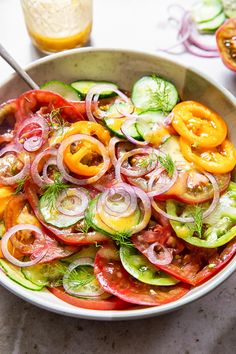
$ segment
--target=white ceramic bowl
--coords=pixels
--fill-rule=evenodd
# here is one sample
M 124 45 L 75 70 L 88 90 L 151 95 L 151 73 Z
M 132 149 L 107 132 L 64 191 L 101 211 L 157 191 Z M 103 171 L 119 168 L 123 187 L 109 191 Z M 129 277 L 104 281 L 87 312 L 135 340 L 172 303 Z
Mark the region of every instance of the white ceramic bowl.
M 56 79 L 67 82 L 71 82 L 77 79 L 103 80 L 117 82 L 122 89 L 130 90 L 134 82 L 143 75 L 156 73 L 172 81 L 176 85 L 182 100 L 190 99 L 195 100 L 207 105 L 223 116 L 228 125 L 231 140 L 236 144 L 236 99 L 226 90 L 217 83 L 194 69 L 176 63 L 153 54 L 135 51 L 111 49 L 101 49 L 83 48 L 52 55 L 36 61 L 26 68 L 34 80 L 40 85 L 47 81 Z M 119 311 L 102 311 L 77 308 L 60 300 L 47 291 L 35 292 L 25 289 L 12 281 L 2 272 L 0 272 L 0 283 L 6 288 L 18 296 L 33 304 L 48 310 L 69 316 L 100 320 L 123 320 L 143 318 L 166 313 L 179 308 L 207 294 L 229 277 L 236 268 L 236 256 L 224 269 L 204 284 L 193 289 L 182 298 L 176 301 L 162 306 L 141 308 Z M 0 86 L 0 102 L 15 97 L 28 89 L 24 82 L 14 74 Z

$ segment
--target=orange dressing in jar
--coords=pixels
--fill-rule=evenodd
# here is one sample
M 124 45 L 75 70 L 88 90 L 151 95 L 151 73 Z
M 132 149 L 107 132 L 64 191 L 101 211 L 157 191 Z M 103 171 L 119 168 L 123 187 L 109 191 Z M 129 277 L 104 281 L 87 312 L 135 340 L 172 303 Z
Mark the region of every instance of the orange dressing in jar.
M 46 53 L 57 52 L 82 46 L 89 40 L 90 34 L 92 27 L 92 0 L 21 0 L 26 26 L 33 43 L 37 48 Z

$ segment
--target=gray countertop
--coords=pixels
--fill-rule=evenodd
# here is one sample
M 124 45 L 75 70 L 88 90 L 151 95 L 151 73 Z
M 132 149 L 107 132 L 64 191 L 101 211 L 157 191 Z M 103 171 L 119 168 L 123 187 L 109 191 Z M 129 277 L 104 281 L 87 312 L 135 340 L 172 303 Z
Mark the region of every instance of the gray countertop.
M 236 344 L 235 332 L 236 328 L 235 306 L 236 273 L 210 294 L 178 311 L 167 315 L 150 319 L 127 322 L 102 322 L 83 320 L 60 316 L 40 309 L 27 303 L 0 287 L 0 354 L 56 354 L 60 353 L 77 354 L 115 353 L 126 354 L 142 353 L 149 354 L 155 353 L 196 354 L 230 354 L 235 352 Z M 94 0 L 94 26 L 91 41 L 91 45 L 98 47 L 117 47 L 134 48 L 144 50 L 154 50 L 160 45 L 173 43 L 173 32 L 166 24 L 166 7 L 173 2 L 188 6 L 192 1 L 184 0 L 175 1 L 165 0 Z M 0 41 L 19 62 L 23 65 L 42 56 L 32 45 L 24 27 L 24 23 L 18 0 L 0 0 Z M 183 53 L 173 58 L 178 61 L 197 68 L 206 74 L 212 77 L 236 95 L 236 75 L 225 68 L 219 59 L 199 59 Z M 7 77 L 12 70 L 0 58 L 0 81 Z

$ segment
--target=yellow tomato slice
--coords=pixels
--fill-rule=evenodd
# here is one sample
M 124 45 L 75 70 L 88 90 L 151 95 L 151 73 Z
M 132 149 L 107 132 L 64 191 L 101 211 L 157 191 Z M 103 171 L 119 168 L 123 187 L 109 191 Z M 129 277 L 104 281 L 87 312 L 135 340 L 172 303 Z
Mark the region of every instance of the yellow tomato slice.
M 229 172 L 233 170 L 236 164 L 236 149 L 230 141 L 226 139 L 220 146 L 213 148 L 209 149 L 205 149 L 193 148 L 190 143 L 181 137 L 180 140 L 180 144 L 181 150 L 184 156 L 188 161 L 193 162 L 199 167 L 209 172 L 214 173 L 220 173 L 220 174 Z
M 172 122 L 174 128 L 184 139 L 193 144 L 197 147 L 202 148 L 212 148 L 222 144 L 226 137 L 227 133 L 227 128 L 226 124 L 222 118 L 216 113 L 211 110 L 207 107 L 197 102 L 193 101 L 184 101 L 175 106 L 173 110 L 174 116 Z

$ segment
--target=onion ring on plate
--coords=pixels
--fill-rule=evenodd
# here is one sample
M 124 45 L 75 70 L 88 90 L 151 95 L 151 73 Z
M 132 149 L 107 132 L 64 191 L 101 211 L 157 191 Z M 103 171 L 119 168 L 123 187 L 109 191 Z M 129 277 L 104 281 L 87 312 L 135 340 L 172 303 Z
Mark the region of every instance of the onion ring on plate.
M 22 146 L 18 145 L 9 144 L 2 149 L 0 151 L 0 158 L 6 153 L 10 153 L 12 152 L 17 153 L 17 157 L 24 165 L 21 171 L 15 175 L 8 177 L 0 176 L 0 183 L 6 185 L 12 185 L 17 184 L 17 181 L 24 179 L 28 174 L 30 170 L 30 158 L 28 154 L 23 151 L 22 150 Z M 21 154 L 23 158 L 22 160 L 19 158 L 20 153 Z
M 47 179 L 45 179 L 45 170 L 43 166 L 43 176 L 40 176 L 40 173 L 38 169 L 39 165 L 43 158 L 49 158 L 49 161 L 51 158 L 55 158 L 56 159 L 57 154 L 57 150 L 52 148 L 53 149 L 48 149 L 38 154 L 32 163 L 31 168 L 31 175 L 34 182 L 36 184 L 40 187 L 42 187 L 46 184 L 54 183 L 53 182 L 53 180 L 52 180 L 47 177 Z M 48 164 L 47 167 L 49 166 Z
M 69 188 L 61 192 L 56 201 L 56 207 L 59 212 L 65 215 L 70 216 L 75 216 L 83 214 L 88 205 L 89 201 L 89 197 L 87 192 L 84 189 L 80 188 Z M 80 204 L 75 202 L 73 203 L 76 208 L 72 209 L 67 208 L 63 206 L 63 202 L 64 202 L 66 198 L 73 198 L 73 197 L 80 201 Z
M 45 246 L 46 244 L 46 240 L 44 235 L 41 229 L 33 225 L 27 224 L 19 224 L 10 228 L 3 236 L 1 242 L 2 253 L 7 260 L 16 266 L 21 267 L 26 267 L 31 266 L 36 264 L 44 257 L 47 252 L 47 249 L 43 246 L 42 250 L 38 256 L 34 259 L 30 261 L 24 262 L 20 261 L 13 256 L 12 256 L 8 250 L 8 242 L 12 235 L 19 231 L 26 230 L 34 231 L 36 239 L 39 238 L 41 239 L 43 237 L 45 241 Z
M 212 202 L 208 209 L 203 212 L 203 219 L 207 218 L 215 209 L 219 200 L 220 194 L 219 186 L 218 185 L 216 180 L 214 176 L 207 172 L 202 172 L 210 181 L 212 184 L 214 192 L 214 194 Z M 152 206 L 158 213 L 167 218 L 170 220 L 177 221 L 183 223 L 191 223 L 195 222 L 194 218 L 192 217 L 182 217 L 174 216 L 170 214 L 167 213 L 159 207 L 153 199 L 151 201 Z
M 163 177 L 163 172 L 166 170 L 162 167 L 160 167 L 160 168 L 152 172 L 148 182 L 148 191 L 147 195 L 150 197 L 151 197 L 163 194 L 167 192 L 175 183 L 177 180 L 178 176 L 178 172 L 176 168 L 175 167 L 173 175 L 171 178 L 167 175 Z M 159 189 L 153 189 L 153 185 L 156 178 L 157 179 L 158 177 L 157 187 L 160 180 L 160 184 Z
M 129 135 L 127 133 L 127 128 L 131 127 L 129 126 L 135 124 L 136 120 L 136 117 L 131 117 L 133 118 L 128 118 L 121 126 L 121 128 L 120 128 L 122 132 L 128 140 L 132 143 L 136 145 L 144 146 L 148 145 L 148 142 L 146 141 L 141 141 L 137 140 Z
M 165 247 L 158 242 L 154 242 L 149 246 L 145 252 L 145 253 L 147 257 L 151 263 L 157 265 L 167 265 L 171 263 L 173 258 L 173 255 L 170 250 Z M 162 256 L 157 255 L 157 253 L 155 250 L 156 247 L 158 247 L 158 252 L 160 248 L 162 250 L 161 255 Z
M 75 134 L 77 135 L 72 135 L 65 139 L 61 144 L 58 151 L 57 158 L 57 162 L 58 168 L 62 175 L 64 179 L 74 184 L 79 185 L 83 185 L 90 184 L 95 182 L 104 175 L 107 170 L 109 169 L 110 163 L 110 159 L 107 150 L 103 144 L 101 142 L 94 138 L 90 136 L 83 134 Z M 83 140 L 91 143 L 96 145 L 101 154 L 103 158 L 103 166 L 99 172 L 96 175 L 89 178 L 83 179 L 79 179 L 72 176 L 66 171 L 66 167 L 64 165 L 63 158 L 64 152 L 68 146 L 77 141 L 83 141 Z

